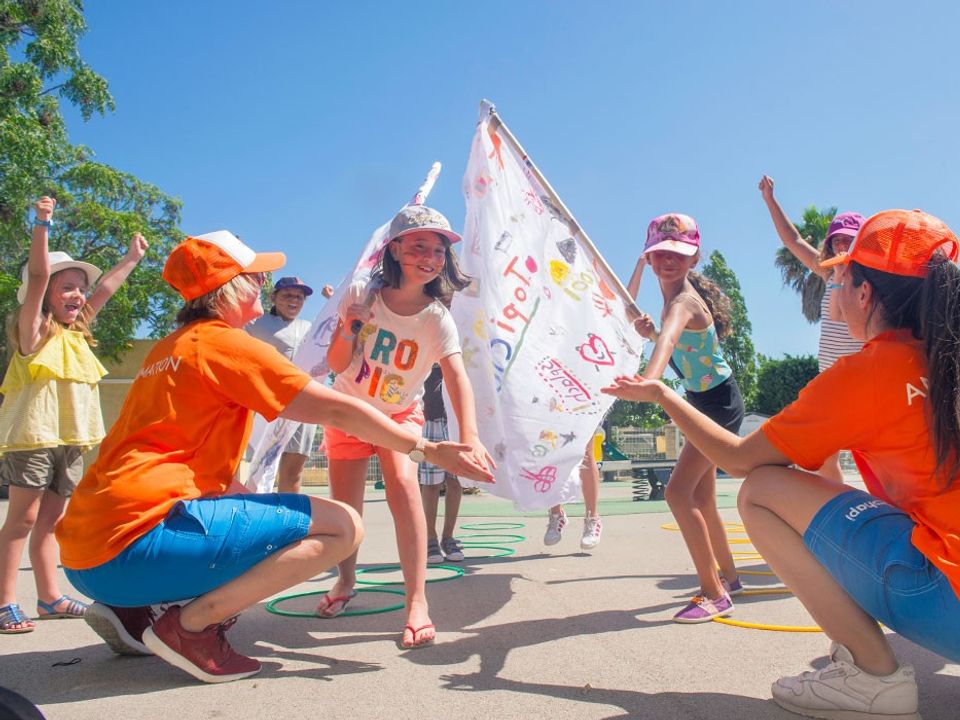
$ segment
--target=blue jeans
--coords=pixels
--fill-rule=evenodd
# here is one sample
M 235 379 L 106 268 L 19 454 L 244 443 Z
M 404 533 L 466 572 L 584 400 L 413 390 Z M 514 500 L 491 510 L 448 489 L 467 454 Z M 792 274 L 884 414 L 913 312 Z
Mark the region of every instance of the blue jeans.
M 945 575 L 912 544 L 911 535 L 916 523 L 904 512 L 860 490 L 851 490 L 833 498 L 818 511 L 804 534 L 804 542 L 810 551 L 867 614 L 910 640 L 953 661 L 960 661 L 960 600 Z
M 121 607 L 135 607 L 195 598 L 232 581 L 275 552 L 306 537 L 311 519 L 310 499 L 305 495 L 272 493 L 227 496 L 178 502 L 155 528 L 132 543 L 113 559 L 93 568 L 81 570 L 64 569 L 68 579 L 78 590 L 100 602 Z

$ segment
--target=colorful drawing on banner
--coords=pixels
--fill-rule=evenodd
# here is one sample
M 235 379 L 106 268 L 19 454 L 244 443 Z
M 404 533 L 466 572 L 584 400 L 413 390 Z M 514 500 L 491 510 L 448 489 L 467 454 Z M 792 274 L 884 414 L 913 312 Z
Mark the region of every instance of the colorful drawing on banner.
M 501 148 L 502 140 L 492 125 L 488 129 L 488 134 L 491 140 L 493 147 L 493 149 L 487 158 L 493 159 L 495 156 L 500 169 L 504 170 L 504 164 L 501 152 Z
M 535 370 L 555 396 L 551 400 L 551 409 L 560 412 L 579 413 L 594 409 L 598 402 L 580 380 L 556 358 L 546 357 L 535 365 Z
M 510 248 L 514 237 L 507 231 L 503 231 L 495 246 L 495 250 L 506 254 Z
M 535 473 L 521 467 L 521 474 L 523 479 L 533 481 L 533 485 L 535 490 L 540 493 L 547 493 L 556 481 L 557 477 L 557 468 L 554 466 L 545 466 Z
M 465 338 L 461 344 L 461 353 L 464 366 L 469 369 L 475 369 L 477 366 L 475 362 L 476 355 L 479 351 L 479 348 L 473 344 L 469 338 Z
M 534 444 L 531 448 L 531 455 L 535 458 L 541 458 L 546 456 L 549 451 L 548 447 L 542 444 Z
M 619 344 L 630 356 L 639 357 L 637 352 L 633 348 L 620 328 L 616 328 L 616 336 Z
M 594 292 L 592 296 L 594 307 L 601 312 L 601 317 L 605 318 L 612 315 L 612 309 L 610 305 L 601 294 Z
M 602 338 L 590 332 L 587 343 L 577 346 L 577 350 L 583 359 L 596 365 L 610 366 L 614 365 L 613 353 L 611 352 Z
M 557 444 L 558 436 L 554 431 L 550 430 L 544 430 L 540 432 L 539 437 L 540 440 L 549 443 L 552 449 L 556 449 Z
M 510 220 L 511 222 L 519 224 L 524 222 L 526 217 L 524 213 L 517 213 L 510 216 Z
M 573 238 L 569 237 L 564 240 L 557 242 L 557 247 L 563 257 L 569 264 L 573 264 L 576 260 L 577 248 L 576 242 Z
M 559 437 L 560 437 L 563 442 L 562 447 L 564 447 L 572 442 L 576 437 L 576 433 L 572 431 L 568 433 L 561 433 Z
M 538 216 L 543 214 L 545 210 L 543 203 L 540 197 L 531 190 L 524 190 L 522 194 L 524 201 Z
M 557 260 L 551 260 L 549 264 L 550 270 L 550 276 L 557 285 L 562 287 L 568 276 L 570 270 L 569 265 Z

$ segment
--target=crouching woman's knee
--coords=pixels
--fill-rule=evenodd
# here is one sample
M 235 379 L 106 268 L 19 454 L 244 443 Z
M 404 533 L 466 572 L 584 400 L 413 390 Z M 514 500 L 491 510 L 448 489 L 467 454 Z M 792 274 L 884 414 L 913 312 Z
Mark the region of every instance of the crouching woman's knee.
M 737 497 L 737 506 L 742 518 L 749 514 L 758 506 L 764 506 L 763 498 L 767 492 L 770 484 L 770 475 L 778 469 L 768 466 L 763 466 L 754 469 L 748 473 L 743 481 Z
M 312 519 L 309 534 L 316 536 L 327 536 L 328 542 L 332 541 L 340 543 L 347 549 L 345 554 L 349 555 L 356 549 L 363 540 L 364 534 L 362 519 L 355 509 L 344 503 L 328 499 L 310 497 Z

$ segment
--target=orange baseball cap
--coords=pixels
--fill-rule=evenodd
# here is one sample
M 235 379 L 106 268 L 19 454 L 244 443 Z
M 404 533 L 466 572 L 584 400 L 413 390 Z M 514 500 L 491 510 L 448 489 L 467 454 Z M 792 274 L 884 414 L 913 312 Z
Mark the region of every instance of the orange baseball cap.
M 187 237 L 173 249 L 164 266 L 163 278 L 180 293 L 185 300 L 193 300 L 222 286 L 241 273 L 266 272 L 276 270 L 284 266 L 286 259 L 283 252 L 257 253 L 247 246 L 228 230 L 219 230 L 207 234 Z
M 936 250 L 940 249 L 950 261 L 957 262 L 960 251 L 960 242 L 951 229 L 940 219 L 919 210 L 892 209 L 879 212 L 864 222 L 846 253 L 842 253 L 821 263 L 821 267 L 830 267 L 855 261 L 861 265 L 892 274 L 919 277 L 927 275 L 928 265 Z

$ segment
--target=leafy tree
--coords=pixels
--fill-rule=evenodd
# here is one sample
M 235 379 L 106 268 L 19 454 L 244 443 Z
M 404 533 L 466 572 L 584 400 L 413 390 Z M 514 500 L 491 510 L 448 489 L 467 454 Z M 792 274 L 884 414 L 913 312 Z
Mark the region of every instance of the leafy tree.
M 813 355 L 794 356 L 788 355 L 781 359 L 773 359 L 762 356 L 758 378 L 754 408 L 757 412 L 769 415 L 776 414 L 797 397 L 801 389 L 818 374 L 818 361 Z
M 86 28 L 80 0 L 0 0 L 0 314 L 7 316 L 16 305 L 15 294 L 29 246 L 29 207 L 43 194 L 57 197 L 56 223 L 51 234 L 51 246 L 108 270 L 125 251 L 133 232 L 142 232 L 151 246 L 146 257 L 101 313 L 95 328 L 101 354 L 117 358 L 137 330 L 144 327 L 155 337 L 169 330 L 177 302 L 175 293 L 162 280 L 159 269 L 173 244 L 179 237 L 180 202 L 134 176 L 93 161 L 89 148 L 70 144 L 60 107 L 63 100 L 77 108 L 85 120 L 115 109 L 106 81 L 83 62 L 77 45 Z M 7 353 L 5 333 L 2 348 Z
M 820 311 L 822 298 L 825 291 L 825 284 L 822 277 L 812 272 L 805 266 L 785 247 L 780 247 L 776 252 L 775 265 L 780 271 L 784 285 L 793 289 L 800 295 L 803 315 L 811 324 L 820 321 Z M 825 241 L 829 226 L 837 211 L 836 206 L 819 211 L 812 205 L 804 210 L 802 224 L 793 223 L 800 234 L 813 246 L 819 249 Z
M 752 409 L 757 379 L 757 358 L 751 336 L 752 326 L 748 318 L 747 308 L 737 277 L 719 251 L 713 251 L 710 255 L 708 263 L 701 269 L 703 275 L 718 285 L 731 302 L 731 333 L 720 342 L 724 357 L 731 366 L 747 407 Z

